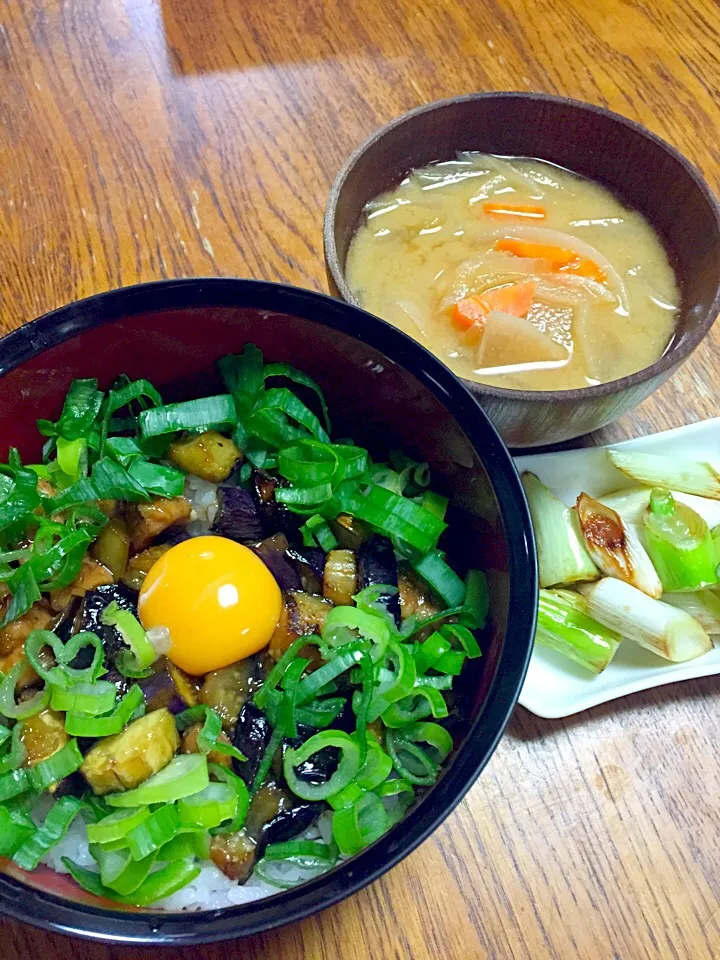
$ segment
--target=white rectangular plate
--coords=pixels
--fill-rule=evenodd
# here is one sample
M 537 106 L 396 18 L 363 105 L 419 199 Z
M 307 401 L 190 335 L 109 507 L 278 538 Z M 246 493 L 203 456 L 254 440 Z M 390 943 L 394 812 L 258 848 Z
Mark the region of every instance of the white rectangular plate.
M 684 664 L 674 664 L 664 661 L 635 643 L 623 642 L 611 663 L 601 675 L 593 676 L 560 655 L 540 647 L 535 647 L 519 701 L 528 710 L 544 718 L 564 717 L 637 691 L 691 678 L 720 674 L 720 647 L 716 644 L 711 652 L 702 657 Z M 518 470 L 534 472 L 565 504 L 572 505 L 581 491 L 599 497 L 633 484 L 610 463 L 602 446 L 553 453 L 521 456 L 514 459 Z M 720 417 L 711 420 L 613 445 L 627 449 L 708 461 L 717 461 L 716 451 L 720 451 Z M 720 522 L 720 500 L 716 522 Z

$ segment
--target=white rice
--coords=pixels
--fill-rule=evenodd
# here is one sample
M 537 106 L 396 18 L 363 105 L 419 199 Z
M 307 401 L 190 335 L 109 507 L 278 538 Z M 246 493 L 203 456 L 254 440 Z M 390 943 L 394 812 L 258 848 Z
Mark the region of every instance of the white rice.
M 280 892 L 278 887 L 268 884 L 253 875 L 243 886 L 228 878 L 211 861 L 196 861 L 202 870 L 194 881 L 172 895 L 153 904 L 153 908 L 170 911 L 195 911 L 220 909 L 252 902 Z M 73 823 L 64 839 L 48 852 L 42 862 L 58 873 L 65 874 L 69 872 L 62 862 L 63 856 L 86 869 L 98 872 L 97 864 L 90 853 L 85 824 L 79 815 Z M 322 839 L 329 842 L 331 830 L 331 812 L 327 811 L 299 838 L 313 840 Z M 317 874 L 288 865 L 278 866 L 278 873 L 289 883 L 301 882 Z M 40 824 L 52 804 L 49 797 L 43 797 L 33 811 L 33 818 Z
M 218 510 L 217 485 L 188 474 L 185 483 L 184 495 L 190 502 L 192 507 L 190 520 L 187 527 L 188 532 L 194 536 L 208 534 Z

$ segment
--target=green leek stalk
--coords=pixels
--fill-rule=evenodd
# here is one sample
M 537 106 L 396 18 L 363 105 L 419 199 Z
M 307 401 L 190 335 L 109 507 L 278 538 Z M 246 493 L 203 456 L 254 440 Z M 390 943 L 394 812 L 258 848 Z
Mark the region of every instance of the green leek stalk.
M 646 487 L 661 487 L 720 501 L 720 473 L 709 463 L 682 459 L 676 456 L 666 456 L 609 449 L 608 454 L 613 465 L 628 477 Z
M 699 623 L 685 611 L 658 600 L 652 599 L 639 590 L 618 579 L 607 577 L 595 583 L 582 585 L 578 588 L 587 601 L 589 614 L 607 627 L 618 632 L 625 639 L 632 641 L 673 662 L 682 662 L 697 658 L 710 651 L 713 645 L 709 636 Z
M 720 596 L 716 590 L 711 588 L 692 593 L 663 593 L 663 601 L 684 611 L 694 618 L 708 634 L 715 635 L 720 634 Z
M 535 640 L 540 645 L 554 650 L 595 674 L 601 673 L 610 663 L 621 641 L 619 634 L 603 625 L 588 614 L 588 603 L 581 595 L 569 590 L 539 590 L 538 619 Z
M 585 546 L 575 510 L 568 508 L 532 473 L 526 472 L 521 477 L 530 510 L 537 544 L 540 586 L 545 587 L 598 579 L 599 573 Z
M 654 488 L 650 495 L 649 505 L 644 514 L 645 537 L 648 553 L 661 579 L 664 591 L 675 592 L 692 592 L 717 583 L 715 547 L 707 524 L 696 512 L 685 504 L 677 502 L 669 491 Z

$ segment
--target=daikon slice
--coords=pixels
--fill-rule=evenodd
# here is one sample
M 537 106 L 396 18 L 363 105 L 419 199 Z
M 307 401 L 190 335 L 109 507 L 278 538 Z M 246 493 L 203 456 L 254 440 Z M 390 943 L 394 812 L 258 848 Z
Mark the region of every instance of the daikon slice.
M 529 320 L 490 310 L 476 356 L 477 368 L 487 375 L 499 368 L 505 369 L 520 365 L 536 365 L 540 368 L 565 364 L 571 355 L 568 350 L 545 334 Z

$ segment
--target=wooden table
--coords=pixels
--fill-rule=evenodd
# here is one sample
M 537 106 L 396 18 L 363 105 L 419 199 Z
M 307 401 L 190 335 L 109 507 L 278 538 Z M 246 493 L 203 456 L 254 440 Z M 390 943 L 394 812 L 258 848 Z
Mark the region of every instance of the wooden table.
M 720 164 L 719 8 L 713 0 L 437 0 L 325 0 L 94 0 L 0 0 L 0 294 L 2 326 L 7 330 L 72 299 L 136 281 L 188 275 L 247 275 L 325 289 L 321 231 L 324 202 L 331 180 L 350 150 L 380 124 L 419 103 L 468 91 L 510 89 L 554 91 L 602 104 L 635 118 L 682 149 L 717 189 Z M 565 721 L 540 721 L 520 708 L 480 782 L 436 834 L 390 874 L 353 898 L 301 924 L 238 944 L 176 951 L 183 960 L 377 958 L 639 960 L 720 958 L 720 779 L 717 761 L 720 720 L 714 679 L 653 690 Z M 719 372 L 720 327 L 678 375 L 632 415 L 602 433 L 604 441 L 678 425 L 719 413 L 713 381 Z M 0 955 L 6 960 L 130 960 L 148 953 L 79 942 L 0 922 Z

